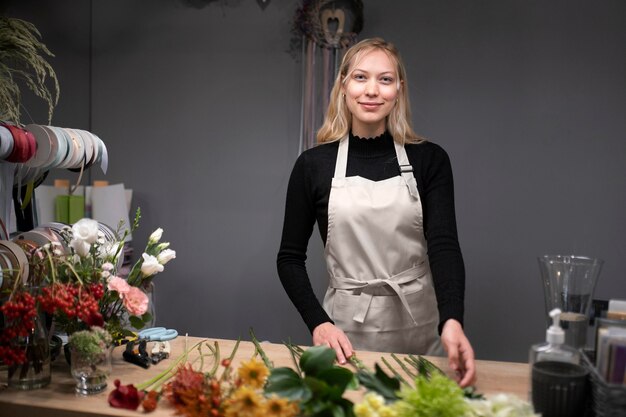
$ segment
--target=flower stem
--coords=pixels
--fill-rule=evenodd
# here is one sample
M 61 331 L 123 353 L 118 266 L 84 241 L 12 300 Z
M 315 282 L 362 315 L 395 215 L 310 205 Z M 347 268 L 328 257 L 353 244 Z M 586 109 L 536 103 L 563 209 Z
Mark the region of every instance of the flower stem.
M 256 352 L 258 352 L 262 359 L 266 367 L 270 370 L 274 368 L 274 364 L 270 361 L 255 335 L 253 330 L 251 327 L 249 330 L 250 336 L 251 334 L 252 341 L 255 346 Z
M 188 357 L 189 352 L 193 350 L 207 340 L 202 340 L 189 349 L 186 349 L 166 370 L 154 377 L 148 380 L 136 385 L 137 390 L 146 390 L 150 387 L 155 390 L 156 390 L 165 382 L 175 374 L 174 368 L 183 361 L 185 361 Z
M 394 353 L 391 353 L 391 356 L 396 362 L 407 374 L 411 379 L 415 379 L 417 376 L 417 374 L 411 371 Z
M 388 369 L 392 372 L 394 376 L 400 380 L 400 382 L 408 386 L 410 386 L 410 384 L 405 380 L 403 376 L 392 367 L 386 359 L 385 357 L 381 357 L 382 362 L 386 365 Z

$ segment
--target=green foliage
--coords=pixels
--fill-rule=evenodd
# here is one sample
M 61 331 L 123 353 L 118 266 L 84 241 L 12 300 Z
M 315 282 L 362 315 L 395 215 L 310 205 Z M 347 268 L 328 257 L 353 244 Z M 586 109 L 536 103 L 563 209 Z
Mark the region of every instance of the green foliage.
M 342 396 L 348 388 L 355 388 L 358 384 L 353 373 L 348 369 L 334 365 L 335 359 L 335 351 L 329 348 L 320 346 L 310 348 L 303 353 L 299 362 L 300 368 L 304 374 L 303 378 L 291 368 L 274 368 L 269 377 L 265 389 L 266 394 L 276 394 L 299 402 L 302 414 L 306 416 L 325 417 L 353 417 L 353 403 Z
M 0 118 L 18 123 L 20 122 L 20 114 L 21 96 L 19 84 L 21 82 L 27 85 L 32 92 L 46 102 L 48 106 L 48 123 L 51 123 L 53 109 L 58 102 L 59 94 L 59 86 L 57 77 L 51 65 L 46 61 L 45 56 L 54 56 L 40 40 L 41 35 L 33 24 L 19 19 L 4 17 L 0 16 Z M 47 85 L 48 76 L 52 81 L 54 86 L 51 92 Z
M 387 403 L 395 401 L 399 398 L 397 393 L 400 388 L 400 382 L 397 378 L 388 376 L 377 363 L 375 365 L 375 373 L 364 369 L 359 370 L 357 374 L 359 381 L 367 390 L 375 392 L 382 396 Z
M 429 380 L 424 376 L 418 376 L 415 380 L 415 388 L 403 387 L 399 394 L 400 399 L 396 402 L 394 407 L 398 413 L 398 417 L 456 417 L 464 415 L 468 408 L 468 406 L 465 401 L 463 392 L 454 381 L 436 372 L 431 374 Z
M 84 358 L 96 358 L 105 353 L 112 343 L 112 336 L 105 330 L 98 327 L 94 327 L 88 330 L 77 331 L 70 336 L 68 340 L 72 350 L 79 352 Z

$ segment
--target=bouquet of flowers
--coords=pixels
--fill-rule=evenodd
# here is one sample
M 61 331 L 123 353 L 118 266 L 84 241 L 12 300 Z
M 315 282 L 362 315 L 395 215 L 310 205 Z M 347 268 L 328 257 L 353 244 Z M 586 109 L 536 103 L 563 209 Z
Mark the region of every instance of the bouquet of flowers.
M 164 265 L 176 256 L 175 250 L 169 249 L 169 242 L 160 242 L 163 231 L 160 227 L 151 234 L 142 257 L 135 263 L 127 277 L 118 276 L 127 231 L 120 236 L 121 223 L 114 234 L 104 233 L 97 221 L 85 218 L 80 220 L 70 227 L 65 227 L 60 231 L 61 241 L 43 245 L 28 255 L 31 271 L 28 285 L 23 286 L 17 279 L 9 299 L 0 308 L 7 322 L 0 336 L 0 359 L 8 364 L 25 362 L 25 353 L 11 347 L 11 340 L 17 336 L 27 334 L 39 312 L 44 312 L 54 317 L 53 325 L 69 334 L 96 326 L 105 328 L 112 336 L 115 341 L 133 333 L 128 328 L 140 329 L 153 318 L 147 313 L 149 300 L 145 292 L 155 275 L 164 270 Z M 130 231 L 134 231 L 138 226 L 140 213 L 138 209 Z

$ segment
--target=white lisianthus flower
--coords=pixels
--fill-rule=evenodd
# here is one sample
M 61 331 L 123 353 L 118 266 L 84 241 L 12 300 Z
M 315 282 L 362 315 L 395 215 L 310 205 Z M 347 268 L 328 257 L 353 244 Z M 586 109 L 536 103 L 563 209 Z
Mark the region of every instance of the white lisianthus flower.
M 146 253 L 142 253 L 143 261 L 141 268 L 141 271 L 143 275 L 147 277 L 163 271 L 164 269 L 163 265 L 160 264 L 155 256 L 150 255 Z
M 100 273 L 101 277 L 106 279 L 110 277 L 111 275 L 111 273 L 109 271 L 105 270 Z
M 150 243 L 154 244 L 159 242 L 161 238 L 163 233 L 163 229 L 162 228 L 158 228 L 150 235 L 149 239 L 149 243 Z
M 171 260 L 175 258 L 176 258 L 176 253 L 174 250 L 168 249 L 164 249 L 157 257 L 158 262 L 162 265 L 164 265 Z
M 72 239 L 69 245 L 70 247 L 74 249 L 74 251 L 78 256 L 82 257 L 86 257 L 89 253 L 91 246 L 87 241 L 78 239 Z
M 114 269 L 114 265 L 112 263 L 108 262 L 105 263 L 101 265 L 103 266 L 101 268 L 105 271 L 112 271 Z
M 95 243 L 98 237 L 98 223 L 96 220 L 84 218 L 76 222 L 72 227 L 72 231 L 73 239 L 83 241 L 87 243 L 91 244 Z
M 157 251 L 161 252 L 162 251 L 168 248 L 170 244 L 169 242 L 162 242 L 164 243 L 160 243 L 157 247 Z

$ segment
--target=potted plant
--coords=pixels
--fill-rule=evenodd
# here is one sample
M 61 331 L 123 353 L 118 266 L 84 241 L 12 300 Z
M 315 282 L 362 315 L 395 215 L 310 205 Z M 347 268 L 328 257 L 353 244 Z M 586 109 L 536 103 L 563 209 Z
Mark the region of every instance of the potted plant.
M 100 327 L 93 327 L 88 330 L 77 331 L 69 337 L 69 342 L 71 354 L 71 373 L 76 382 L 75 390 L 78 394 L 87 395 L 100 392 L 106 388 L 107 384 L 107 378 L 111 371 L 111 360 L 112 338 L 108 332 Z

